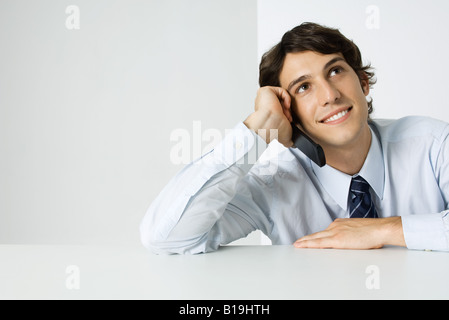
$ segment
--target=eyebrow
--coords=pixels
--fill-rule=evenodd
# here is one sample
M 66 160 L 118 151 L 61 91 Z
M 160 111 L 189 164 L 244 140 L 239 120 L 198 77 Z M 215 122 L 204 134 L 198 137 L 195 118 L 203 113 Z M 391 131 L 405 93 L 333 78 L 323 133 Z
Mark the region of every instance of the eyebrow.
M 292 87 L 299 83 L 311 78 L 311 76 L 309 75 L 303 75 L 292 81 L 289 85 L 287 91 L 289 91 L 293 88 Z M 335 57 L 329 61 L 324 65 L 323 70 L 327 69 L 329 67 L 333 64 L 339 61 L 345 61 L 344 58 L 340 57 Z

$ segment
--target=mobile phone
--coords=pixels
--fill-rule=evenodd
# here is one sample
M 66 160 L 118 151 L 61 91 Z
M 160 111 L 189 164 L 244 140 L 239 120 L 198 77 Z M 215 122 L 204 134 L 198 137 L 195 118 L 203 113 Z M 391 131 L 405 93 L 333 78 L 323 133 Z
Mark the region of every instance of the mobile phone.
M 319 166 L 322 167 L 326 164 L 325 154 L 321 146 L 313 141 L 313 140 L 302 131 L 293 123 L 291 123 L 292 129 L 292 141 L 294 142 L 294 146 L 300 150 L 308 157 Z

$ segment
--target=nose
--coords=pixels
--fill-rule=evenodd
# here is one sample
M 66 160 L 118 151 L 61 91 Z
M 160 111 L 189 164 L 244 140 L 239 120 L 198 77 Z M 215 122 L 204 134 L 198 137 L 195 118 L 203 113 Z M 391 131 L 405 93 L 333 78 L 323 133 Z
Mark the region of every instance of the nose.
M 331 83 L 329 81 L 323 80 L 321 84 L 320 83 L 319 98 L 320 105 L 324 107 L 330 104 L 336 103 L 341 97 L 340 91 Z

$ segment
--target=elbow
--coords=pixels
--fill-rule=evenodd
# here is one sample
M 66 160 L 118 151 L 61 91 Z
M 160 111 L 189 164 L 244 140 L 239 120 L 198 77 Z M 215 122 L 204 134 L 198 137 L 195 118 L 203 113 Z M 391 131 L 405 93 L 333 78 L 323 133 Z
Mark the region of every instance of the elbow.
M 141 242 L 144 247 L 151 252 L 157 254 L 171 254 L 169 248 L 167 236 L 160 232 L 158 232 L 158 229 L 161 229 L 155 218 L 154 211 L 149 210 L 141 222 L 139 227 L 140 237 Z
M 217 250 L 220 244 L 214 240 L 211 240 L 217 238 L 212 235 L 215 233 L 210 230 L 206 232 L 202 231 L 198 232 L 185 232 L 186 230 L 180 234 L 177 232 L 173 232 L 174 225 L 165 223 L 162 223 L 155 218 L 156 216 L 154 211 L 149 211 L 144 217 L 139 228 L 141 242 L 146 249 L 155 254 L 193 254 L 204 253 Z
M 156 232 L 153 232 L 142 224 L 140 227 L 140 236 L 141 242 L 146 249 L 155 254 L 171 254 L 173 253 L 169 250 L 169 246 L 167 246 L 167 241 L 162 238 L 161 236 L 157 236 Z
M 219 245 L 207 240 L 207 234 L 193 239 L 176 239 L 168 237 L 163 237 L 154 232 L 150 232 L 149 229 L 144 229 L 141 225 L 140 235 L 141 241 L 144 247 L 151 252 L 159 255 L 182 254 L 197 254 L 210 252 L 218 249 Z

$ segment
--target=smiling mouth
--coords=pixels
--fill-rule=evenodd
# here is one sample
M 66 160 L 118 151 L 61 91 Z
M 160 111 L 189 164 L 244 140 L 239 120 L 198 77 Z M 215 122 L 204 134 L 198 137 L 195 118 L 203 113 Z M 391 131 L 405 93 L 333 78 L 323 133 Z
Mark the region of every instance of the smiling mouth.
M 342 118 L 347 115 L 352 108 L 353 107 L 349 107 L 348 109 L 341 111 L 326 119 L 321 121 L 321 123 L 327 123 L 336 121 Z

